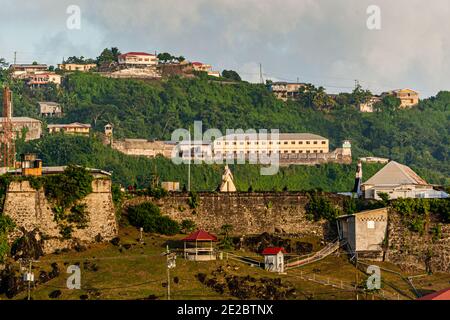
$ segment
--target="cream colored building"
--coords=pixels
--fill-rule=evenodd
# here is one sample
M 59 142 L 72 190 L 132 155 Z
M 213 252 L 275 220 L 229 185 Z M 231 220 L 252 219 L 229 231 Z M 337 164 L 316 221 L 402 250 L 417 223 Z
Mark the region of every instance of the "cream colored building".
M 325 154 L 329 152 L 329 140 L 316 134 L 306 133 L 280 133 L 278 139 L 272 137 L 269 132 L 266 136 L 255 134 L 235 134 L 224 136 L 215 140 L 213 144 L 213 153 L 215 157 L 241 156 L 248 156 L 252 154 L 265 154 L 269 155 L 273 153 L 284 154 L 309 154 L 313 153 L 320 154 Z
M 58 68 L 65 71 L 75 71 L 86 72 L 96 67 L 96 64 L 84 64 L 68 63 L 64 63 L 62 64 L 58 64 Z
M 372 96 L 368 101 L 360 104 L 359 107 L 360 112 L 365 112 L 370 113 L 374 112 L 374 105 L 382 100 L 381 97 L 377 96 Z
M 341 240 L 346 240 L 351 253 L 360 256 L 372 253 L 372 257 L 377 257 L 378 259 L 384 250 L 383 245 L 386 237 L 388 222 L 388 212 L 386 207 L 378 209 L 365 211 L 350 215 L 341 216 L 337 218 L 339 236 Z M 373 255 L 373 253 L 380 253 L 377 255 Z
M 158 59 L 156 55 L 143 52 L 130 52 L 123 54 L 119 55 L 118 60 L 119 65 L 138 66 L 144 67 L 147 66 L 156 66 L 158 63 Z
M 306 85 L 303 83 L 299 83 L 279 82 L 275 82 L 271 84 L 270 89 L 278 99 L 285 101 L 290 100 L 294 100 L 298 99 L 299 95 L 299 92 L 300 88 L 304 87 Z
M 61 83 L 62 76 L 58 74 L 52 72 L 48 72 L 46 73 L 38 73 L 32 74 L 27 77 L 29 79 L 27 84 L 33 87 L 37 87 L 51 83 L 55 83 L 58 87 Z
M 218 71 L 213 71 L 211 65 L 202 63 L 200 62 L 191 62 L 192 67 L 194 71 L 206 72 L 208 75 L 216 77 L 220 77 L 220 72 Z
M 66 134 L 74 134 L 89 135 L 91 127 L 91 125 L 89 124 L 84 124 L 76 122 L 75 123 L 67 124 L 50 124 L 47 126 L 49 133 L 56 133 L 63 132 Z
M 389 199 L 406 198 L 448 198 L 448 196 L 445 192 L 436 190 L 409 167 L 394 161 L 391 161 L 373 176 L 361 185 L 361 189 L 365 199 L 373 199 L 380 200 L 380 193 L 384 193 L 388 195 Z
M 58 117 L 62 116 L 62 108 L 59 103 L 53 102 L 38 102 L 39 108 L 39 112 L 42 117 Z
M 13 78 L 20 78 L 28 74 L 46 73 L 49 67 L 45 64 L 12 64 L 9 68 Z
M 410 108 L 416 106 L 419 102 L 419 93 L 413 90 L 406 88 L 405 89 L 391 90 L 393 91 L 386 92 L 381 96 L 390 95 L 391 95 L 399 99 L 400 99 L 401 103 L 400 108 Z

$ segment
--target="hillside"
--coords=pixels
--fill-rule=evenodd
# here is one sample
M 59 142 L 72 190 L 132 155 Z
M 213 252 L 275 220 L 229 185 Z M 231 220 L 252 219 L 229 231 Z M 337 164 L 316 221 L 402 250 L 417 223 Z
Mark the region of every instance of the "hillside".
M 77 252 L 62 252 L 44 257 L 33 267 L 34 273 L 39 276 L 37 286 L 31 290 L 31 297 L 36 300 L 97 300 L 107 299 L 122 300 L 145 299 L 167 299 L 166 259 L 162 254 L 168 243 L 173 250 L 184 235 L 178 235 L 170 237 L 152 234 L 144 234 L 143 243 L 138 242 L 139 232 L 134 228 L 126 227 L 121 229 L 119 244 L 96 244 L 82 248 Z M 178 258 L 175 268 L 171 270 L 171 298 L 175 300 L 227 299 L 240 300 L 261 298 L 260 294 L 267 294 L 264 299 L 333 300 L 354 300 L 356 291 L 332 286 L 326 282 L 354 286 L 357 279 L 359 284 L 364 285 L 367 275 L 355 266 L 349 262 L 345 254 L 338 256 L 330 256 L 323 260 L 299 269 L 293 269 L 283 275 L 268 272 L 231 259 L 227 259 L 210 262 L 193 262 Z M 385 296 L 392 299 L 409 300 L 415 298 L 415 293 L 406 281 L 393 272 L 401 272 L 403 276 L 415 275 L 402 272 L 394 265 L 387 263 L 376 263 L 383 267 L 383 278 L 382 289 Z M 449 278 L 448 274 L 437 273 L 414 279 L 414 285 L 420 293 L 424 294 L 445 288 L 448 284 Z M 71 265 L 79 265 L 82 273 L 82 283 L 81 290 L 68 290 L 66 284 L 68 276 L 66 269 Z M 380 295 L 359 293 L 359 300 L 381 299 Z M 257 256 L 252 252 L 234 251 L 237 255 L 248 256 L 261 260 L 261 256 Z M 234 282 L 228 282 L 228 288 L 223 283 L 223 276 L 233 276 Z M 26 290 L 11 298 L 23 300 L 26 296 Z M 204 274 L 208 281 L 201 282 L 199 274 Z M 296 239 L 300 241 L 312 241 L 312 239 Z M 269 286 L 272 280 L 276 286 Z M 5 295 L 0 295 L 0 299 L 5 298 Z M 286 286 L 290 291 L 285 291 Z
M 39 154 L 46 166 L 70 164 L 76 164 L 103 169 L 113 172 L 113 181 L 126 186 L 135 184 L 139 187 L 147 187 L 155 173 L 159 176 L 161 181 L 179 181 L 181 186 L 187 185 L 187 165 L 174 165 L 171 160 L 160 157 L 155 159 L 150 159 L 143 157 L 136 157 L 125 155 L 104 145 L 95 138 L 58 135 L 48 135 L 42 139 L 19 145 L 18 152 L 33 152 Z M 234 175 L 237 188 L 242 191 L 247 191 L 251 185 L 253 191 L 269 191 L 274 190 L 281 191 L 286 187 L 291 191 L 296 191 L 316 189 L 321 189 L 325 191 L 350 191 L 353 186 L 355 166 L 349 165 L 328 164 L 320 166 L 293 166 L 286 168 L 281 168 L 278 174 L 274 176 L 260 176 L 259 166 L 251 165 L 232 165 L 231 169 Z M 223 170 L 223 165 L 191 165 L 191 178 L 192 190 L 214 191 L 220 183 Z M 365 175 L 370 178 L 382 165 L 364 165 Z
M 171 132 L 178 128 L 188 128 L 196 120 L 203 120 L 203 129 L 218 128 L 224 133 L 227 128 L 278 129 L 282 132 L 312 132 L 329 138 L 332 148 L 339 147 L 344 139 L 352 140 L 354 157 L 373 155 L 390 158 L 410 166 L 431 183 L 450 185 L 450 125 L 450 92 L 441 92 L 437 96 L 422 101 L 417 108 L 410 110 L 396 110 L 395 105 L 385 105 L 381 111 L 371 114 L 358 112 L 353 104 L 357 101 L 357 94 L 340 94 L 336 99 L 336 105 L 330 109 L 317 109 L 308 102 L 309 95 L 297 102 L 283 102 L 278 100 L 262 85 L 240 82 L 232 84 L 225 84 L 204 79 L 186 79 L 172 78 L 163 82 L 104 78 L 98 75 L 74 73 L 68 76 L 60 90 L 52 87 L 31 92 L 18 82 L 12 88 L 15 93 L 15 115 L 36 116 L 36 101 L 43 100 L 58 101 L 63 104 L 66 114 L 64 118 L 50 120 L 60 122 L 77 121 L 91 123 L 96 130 L 102 131 L 105 124 L 109 122 L 115 124 L 115 137 L 170 139 Z

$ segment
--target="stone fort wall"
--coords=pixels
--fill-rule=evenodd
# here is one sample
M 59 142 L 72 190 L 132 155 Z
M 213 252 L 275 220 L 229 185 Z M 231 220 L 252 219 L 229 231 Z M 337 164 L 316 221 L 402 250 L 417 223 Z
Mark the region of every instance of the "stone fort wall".
M 38 190 L 33 189 L 28 181 L 12 181 L 9 186 L 6 195 L 4 206 L 4 214 L 12 218 L 17 227 L 15 232 L 11 235 L 12 240 L 22 235 L 21 228 L 23 228 L 27 231 L 31 231 L 35 229 L 39 229 L 43 235 L 45 248 L 43 249 L 48 253 L 60 248 L 69 247 L 74 241 L 93 242 L 99 234 L 103 240 L 108 240 L 114 238 L 118 232 L 118 226 L 116 221 L 115 212 L 111 191 L 111 179 L 94 179 L 92 183 L 93 192 L 80 201 L 86 205 L 86 211 L 89 221 L 86 228 L 82 229 L 74 229 L 72 233 L 73 240 L 68 241 L 61 239 L 60 230 L 57 224 L 54 220 L 54 214 L 42 188 Z
M 279 233 L 296 234 L 308 236 L 316 236 L 328 238 L 333 235 L 330 227 L 328 221 L 311 222 L 306 217 L 306 206 L 308 202 L 308 195 L 302 192 L 264 193 L 251 193 L 239 192 L 235 193 L 198 193 L 201 203 L 195 208 L 189 208 L 189 193 L 173 193 L 169 196 L 159 200 L 148 197 L 139 197 L 127 201 L 126 206 L 135 205 L 147 201 L 152 201 L 160 207 L 162 213 L 179 222 L 186 219 L 194 221 L 199 228 L 215 233 L 219 232 L 222 225 L 229 224 L 233 226 L 233 233 L 240 235 L 259 234 L 264 232 L 273 233 Z M 330 199 L 337 206 L 342 206 L 345 197 L 337 195 L 324 193 L 323 195 Z

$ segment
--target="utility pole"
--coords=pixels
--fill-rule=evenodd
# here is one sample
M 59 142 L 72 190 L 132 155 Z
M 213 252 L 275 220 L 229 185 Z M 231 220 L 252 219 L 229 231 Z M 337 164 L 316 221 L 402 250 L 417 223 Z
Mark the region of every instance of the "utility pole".
M 259 64 L 260 70 L 260 83 L 263 84 L 264 84 L 264 82 L 262 70 L 262 63 Z
M 31 258 L 29 261 L 28 273 L 27 271 L 24 276 L 24 280 L 28 282 L 27 295 L 27 300 L 31 300 L 31 282 L 34 282 L 34 275 L 32 272 L 32 264 L 33 260 Z
M 188 165 L 188 192 L 192 191 L 191 190 L 191 154 L 191 137 L 190 126 L 189 129 L 189 148 Z
M 14 51 L 14 66 L 16 64 L 17 58 L 17 51 Z
M 168 244 L 166 248 L 167 256 L 166 254 L 167 264 L 167 300 L 170 300 L 170 271 L 169 258 L 170 250 L 169 252 L 169 248 Z
M 170 294 L 170 285 L 171 281 L 170 274 L 170 269 L 175 268 L 176 266 L 176 253 L 170 253 L 169 247 L 167 244 L 165 255 L 166 255 L 167 271 L 167 300 L 169 300 L 171 299 Z

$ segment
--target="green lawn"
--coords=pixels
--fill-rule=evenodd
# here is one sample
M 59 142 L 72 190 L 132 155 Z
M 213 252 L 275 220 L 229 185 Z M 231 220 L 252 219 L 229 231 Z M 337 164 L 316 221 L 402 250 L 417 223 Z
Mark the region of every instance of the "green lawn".
M 167 278 L 165 256 L 161 255 L 165 250 L 166 244 L 181 239 L 183 235 L 171 237 L 156 235 L 144 235 L 144 244 L 140 244 L 138 240 L 139 235 L 137 230 L 127 226 L 121 230 L 122 253 L 118 247 L 108 243 L 91 245 L 88 249 L 82 252 L 69 252 L 45 256 L 39 262 L 34 264 L 34 273 L 37 278 L 41 270 L 50 271 L 52 263 L 56 262 L 61 270 L 60 275 L 47 283 L 39 285 L 32 290 L 32 299 L 50 299 L 48 294 L 59 289 L 61 293 L 58 299 L 70 299 L 79 300 L 81 295 L 88 295 L 89 299 L 141 299 L 151 297 L 158 299 L 167 299 L 165 285 Z M 323 279 L 329 278 L 336 282 L 355 283 L 357 278 L 360 283 L 368 277 L 358 270 L 348 261 L 344 253 L 339 256 L 334 255 L 316 263 L 288 271 L 285 275 L 274 274 L 233 260 L 226 260 L 207 262 L 197 262 L 187 261 L 180 257 L 177 258 L 176 268 L 171 270 L 171 299 L 234 299 L 226 292 L 222 295 L 207 287 L 197 280 L 196 275 L 200 272 L 209 275 L 221 265 L 229 274 L 243 276 L 250 275 L 256 278 L 262 277 L 279 278 L 292 284 L 296 290 L 298 299 L 357 299 L 354 292 L 320 284 L 302 279 L 301 276 L 314 274 Z M 414 294 L 409 285 L 397 275 L 382 271 L 382 278 L 389 284 L 383 283 L 383 289 L 394 295 L 398 292 L 393 287 L 402 291 L 406 295 L 399 295 L 400 299 L 414 298 Z M 450 274 L 436 274 L 414 279 L 416 287 L 428 290 L 438 290 L 449 286 Z M 81 290 L 70 290 L 65 286 L 68 276 L 66 272 L 67 266 L 78 263 L 81 268 Z M 396 266 L 382 263 L 383 268 L 399 271 Z M 27 296 L 25 291 L 14 298 L 23 299 Z M 359 294 L 358 299 L 372 299 L 372 297 Z M 233 252 L 237 254 L 245 255 L 249 252 Z M 130 249 L 124 249 L 125 245 L 130 245 Z M 89 262 L 90 266 L 84 263 Z

